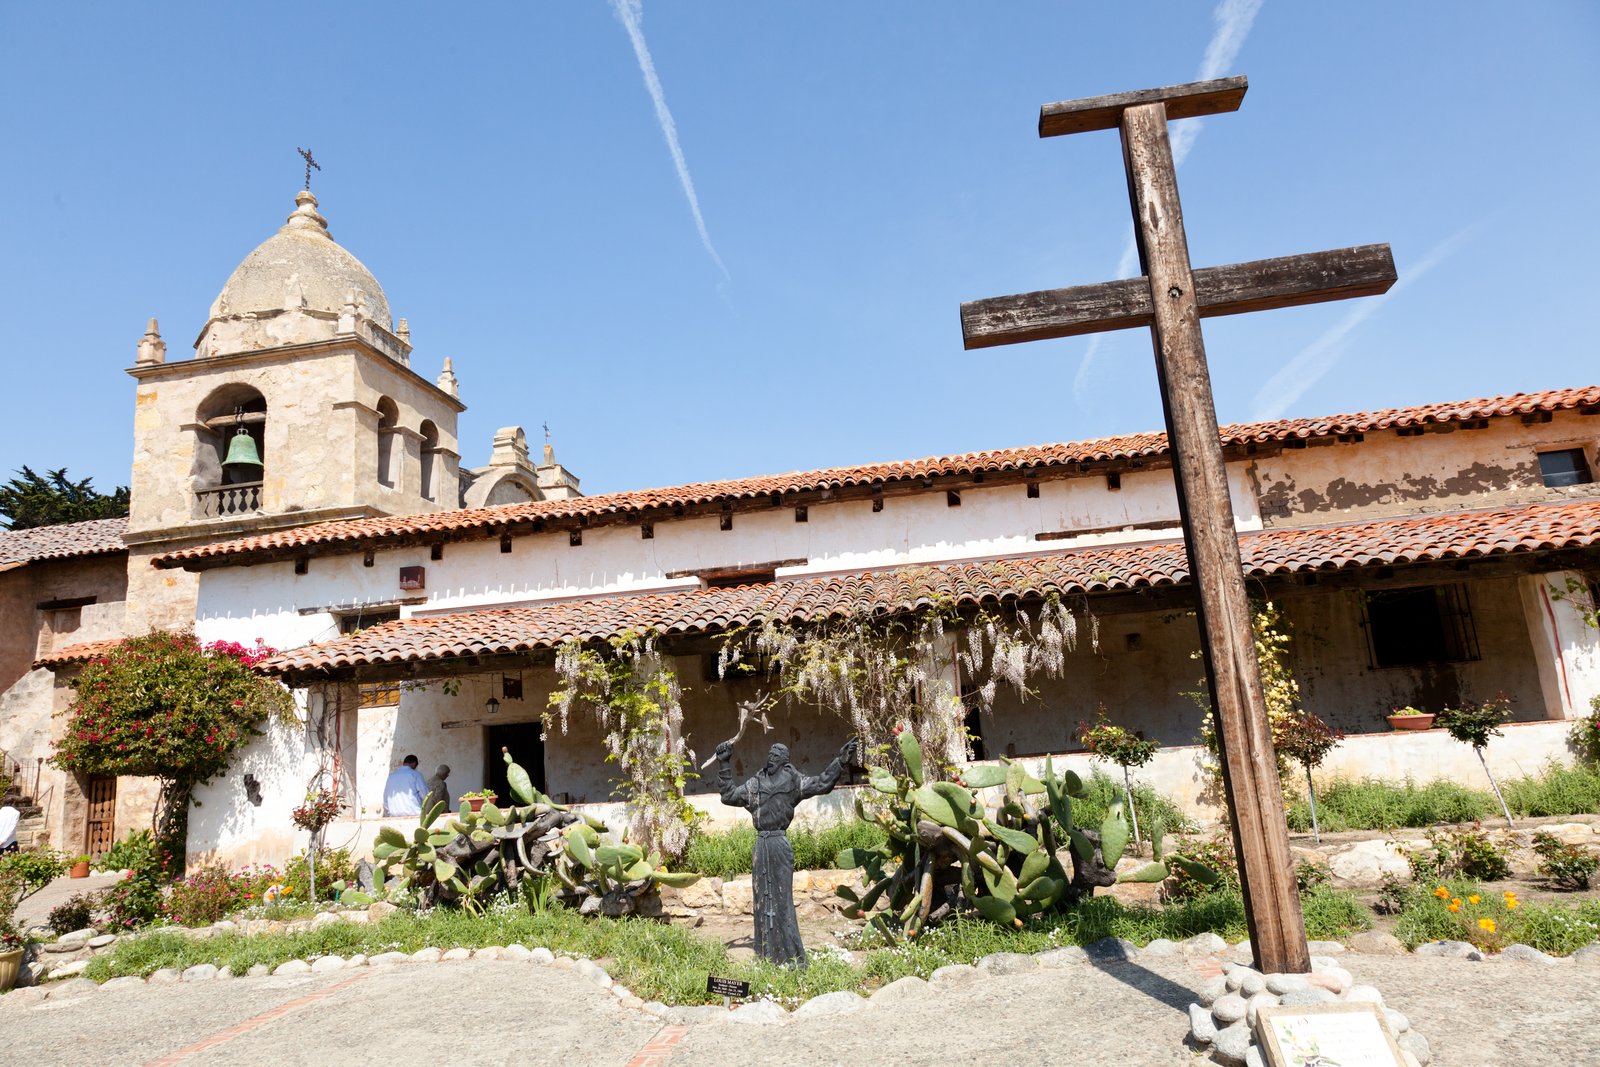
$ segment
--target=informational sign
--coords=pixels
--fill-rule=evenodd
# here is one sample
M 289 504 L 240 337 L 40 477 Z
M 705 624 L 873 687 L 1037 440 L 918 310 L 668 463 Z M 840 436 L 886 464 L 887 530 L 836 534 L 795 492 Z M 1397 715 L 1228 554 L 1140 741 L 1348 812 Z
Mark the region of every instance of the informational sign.
M 1379 1006 L 1369 1003 L 1341 1003 L 1323 1005 L 1261 1008 L 1258 1013 L 1255 1029 L 1257 1043 L 1267 1063 L 1273 1067 L 1404 1067 L 1404 1061 Z
M 750 983 L 708 975 L 706 986 L 706 991 L 711 994 L 728 998 L 748 998 L 750 993 Z

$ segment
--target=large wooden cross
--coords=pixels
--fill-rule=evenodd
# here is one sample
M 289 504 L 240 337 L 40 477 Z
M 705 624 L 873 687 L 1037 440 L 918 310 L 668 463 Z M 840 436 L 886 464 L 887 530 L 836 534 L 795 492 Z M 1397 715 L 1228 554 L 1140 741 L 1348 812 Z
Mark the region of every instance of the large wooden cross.
M 1309 959 L 1269 725 L 1255 653 L 1251 619 L 1200 323 L 1206 317 L 1385 293 L 1397 278 L 1388 245 L 1373 245 L 1197 270 L 1191 269 L 1168 133 L 1167 120 L 1237 111 L 1248 85 L 1243 76 L 1045 105 L 1038 120 L 1040 137 L 1116 128 L 1121 136 L 1142 277 L 970 302 L 960 308 L 966 349 L 1144 326 L 1151 327 L 1192 583 L 1196 591 L 1207 680 L 1221 743 L 1222 765 L 1255 963 L 1265 972 L 1306 972 Z

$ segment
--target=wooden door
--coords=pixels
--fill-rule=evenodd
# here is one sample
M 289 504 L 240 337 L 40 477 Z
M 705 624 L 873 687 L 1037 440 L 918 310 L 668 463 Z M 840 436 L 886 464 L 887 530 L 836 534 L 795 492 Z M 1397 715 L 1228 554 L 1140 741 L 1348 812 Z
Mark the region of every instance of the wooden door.
M 94 775 L 89 777 L 87 784 L 88 812 L 86 837 L 84 851 L 93 859 L 97 859 L 112 846 L 116 839 L 114 821 L 117 778 L 110 775 Z

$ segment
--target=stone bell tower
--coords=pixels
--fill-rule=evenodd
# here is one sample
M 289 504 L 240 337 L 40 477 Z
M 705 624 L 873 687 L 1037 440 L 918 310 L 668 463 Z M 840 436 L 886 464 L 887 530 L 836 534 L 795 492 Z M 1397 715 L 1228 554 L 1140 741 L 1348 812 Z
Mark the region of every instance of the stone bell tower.
M 408 322 L 393 323 L 386 294 L 365 266 L 332 238 L 315 196 L 303 189 L 284 225 L 245 257 L 219 292 L 196 342 L 194 359 L 169 362 L 156 320 L 151 319 L 129 373 L 137 382 L 129 544 L 128 632 L 193 625 L 196 577 L 188 572 L 152 568 L 150 558 L 199 543 L 325 521 L 459 508 L 458 399 L 454 372 L 447 368 L 436 385 L 413 370 Z

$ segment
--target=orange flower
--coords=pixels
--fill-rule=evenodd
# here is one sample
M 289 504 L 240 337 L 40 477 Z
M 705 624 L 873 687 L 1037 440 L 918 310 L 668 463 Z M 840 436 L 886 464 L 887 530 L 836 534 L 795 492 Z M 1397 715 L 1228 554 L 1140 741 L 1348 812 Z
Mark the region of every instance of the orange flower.
M 1478 927 L 1482 930 L 1493 933 L 1496 929 L 1496 923 L 1494 919 L 1485 917 L 1478 920 Z
M 1445 886 L 1441 886 L 1436 888 L 1433 895 L 1440 899 L 1447 899 L 1450 895 L 1449 891 Z
M 1518 906 L 1519 902 L 1513 896 L 1505 901 L 1505 907 L 1509 910 L 1513 910 Z
M 1453 913 L 1456 913 L 1460 911 L 1460 900 L 1452 900 L 1447 906 L 1447 910 Z
M 1467 903 L 1474 905 L 1480 903 L 1481 899 L 1479 895 L 1474 894 L 1467 897 Z

